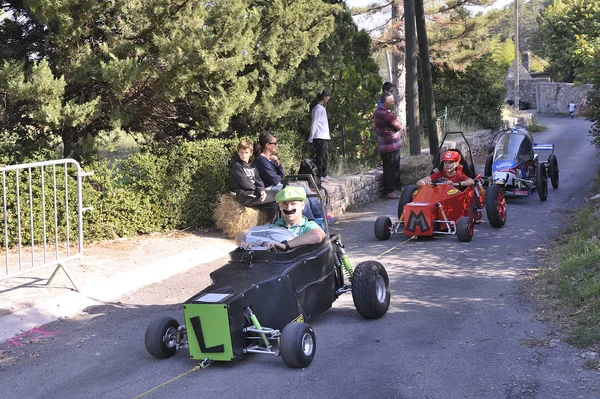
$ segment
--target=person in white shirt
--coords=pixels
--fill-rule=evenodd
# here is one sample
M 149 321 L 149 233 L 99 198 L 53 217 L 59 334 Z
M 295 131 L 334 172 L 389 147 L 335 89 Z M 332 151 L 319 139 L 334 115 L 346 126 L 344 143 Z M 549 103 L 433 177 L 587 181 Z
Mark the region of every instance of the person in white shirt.
M 574 118 L 575 108 L 576 110 L 577 105 L 572 101 L 571 101 L 568 106 L 569 114 L 572 119 Z
M 325 87 L 311 103 L 311 116 L 312 114 L 310 137 L 309 135 L 308 142 L 313 144 L 315 148 L 315 164 L 318 166 L 319 176 L 323 182 L 328 182 L 332 179 L 328 175 L 328 143 L 331 138 L 330 135 L 327 114 L 325 107 L 331 96 L 331 92 L 329 88 Z

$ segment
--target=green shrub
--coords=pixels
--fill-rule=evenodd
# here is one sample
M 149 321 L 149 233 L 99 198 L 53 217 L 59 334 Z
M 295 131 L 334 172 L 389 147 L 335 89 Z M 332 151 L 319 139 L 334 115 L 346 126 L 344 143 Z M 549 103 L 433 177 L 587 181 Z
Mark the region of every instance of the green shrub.
M 228 190 L 230 170 L 238 140 L 209 139 L 197 142 L 187 142 L 174 146 L 135 154 L 110 166 L 105 162 L 93 165 L 94 173 L 86 183 L 86 193 L 90 192 L 89 199 L 93 202 L 94 210 L 85 214 L 86 228 L 86 237 L 91 240 L 110 238 L 175 229 L 206 227 L 213 226 L 212 214 L 219 196 Z

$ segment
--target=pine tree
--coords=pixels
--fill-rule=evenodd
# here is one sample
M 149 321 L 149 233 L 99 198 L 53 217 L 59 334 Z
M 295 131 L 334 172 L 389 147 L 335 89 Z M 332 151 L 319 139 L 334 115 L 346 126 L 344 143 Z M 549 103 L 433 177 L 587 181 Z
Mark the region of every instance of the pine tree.
M 335 14 L 341 7 L 314 0 L 278 0 L 264 1 L 236 0 L 205 2 L 193 0 L 182 2 L 171 0 L 121 0 L 98 2 L 31 0 L 24 5 L 19 1 L 8 2 L 6 6 L 12 16 L 0 22 L 0 31 L 12 37 L 0 47 L 7 60 L 0 68 L 0 93 L 5 99 L 0 130 L 22 137 L 27 134 L 52 142 L 58 138 L 63 142 L 65 156 L 81 154 L 88 140 L 103 132 L 118 130 L 141 133 L 154 140 L 167 141 L 183 137 L 189 139 L 218 136 L 228 131 L 231 117 L 245 112 L 257 119 L 278 118 L 275 97 L 280 87 L 293 77 L 300 62 L 318 51 L 318 44 L 331 33 Z

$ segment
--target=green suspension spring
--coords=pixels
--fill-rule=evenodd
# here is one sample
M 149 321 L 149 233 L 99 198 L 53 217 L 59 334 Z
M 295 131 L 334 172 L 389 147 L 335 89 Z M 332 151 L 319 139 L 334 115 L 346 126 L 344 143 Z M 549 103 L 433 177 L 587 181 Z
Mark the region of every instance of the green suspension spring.
M 344 248 L 340 246 L 339 250 L 340 254 L 340 259 L 343 265 L 345 271 L 349 280 L 352 281 L 353 271 L 353 269 L 348 256 Z

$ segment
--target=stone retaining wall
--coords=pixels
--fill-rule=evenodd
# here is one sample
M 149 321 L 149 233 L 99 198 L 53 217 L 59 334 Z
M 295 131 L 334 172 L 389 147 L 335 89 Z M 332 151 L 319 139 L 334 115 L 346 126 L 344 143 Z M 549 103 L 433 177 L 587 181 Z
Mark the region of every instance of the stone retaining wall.
M 546 83 L 537 83 L 537 108 L 538 112 L 546 114 L 568 114 L 568 106 L 571 101 L 578 105 L 584 99 L 593 88 L 592 84 L 575 85 L 571 83 L 554 83 L 548 82 Z
M 381 198 L 381 193 L 383 177 L 381 169 L 362 174 L 346 175 L 332 179 L 330 183 L 322 184 L 326 191 L 327 214 L 338 217 L 354 205 L 364 204 Z M 464 133 L 469 141 L 474 158 L 486 156 L 492 140 L 496 132 L 491 130 L 479 131 Z M 406 170 L 409 163 L 412 170 L 416 169 L 427 170 L 431 167 L 431 159 L 428 155 L 419 157 L 410 157 L 410 163 L 405 157 L 401 163 L 401 175 L 409 175 L 415 172 Z M 528 126 L 533 120 L 533 114 L 525 113 L 520 116 L 503 121 L 503 128 L 508 128 L 520 123 Z M 468 153 L 468 148 L 463 139 L 452 135 L 451 142 L 447 141 L 449 148 L 458 148 L 464 153 Z M 415 183 L 402 181 L 403 185 Z
M 323 186 L 326 191 L 327 203 L 327 214 L 335 216 L 339 216 L 348 210 L 353 204 L 364 204 L 379 199 L 382 185 L 382 171 L 378 170 L 367 173 L 355 175 L 346 175 L 334 179 L 329 183 L 324 183 Z

